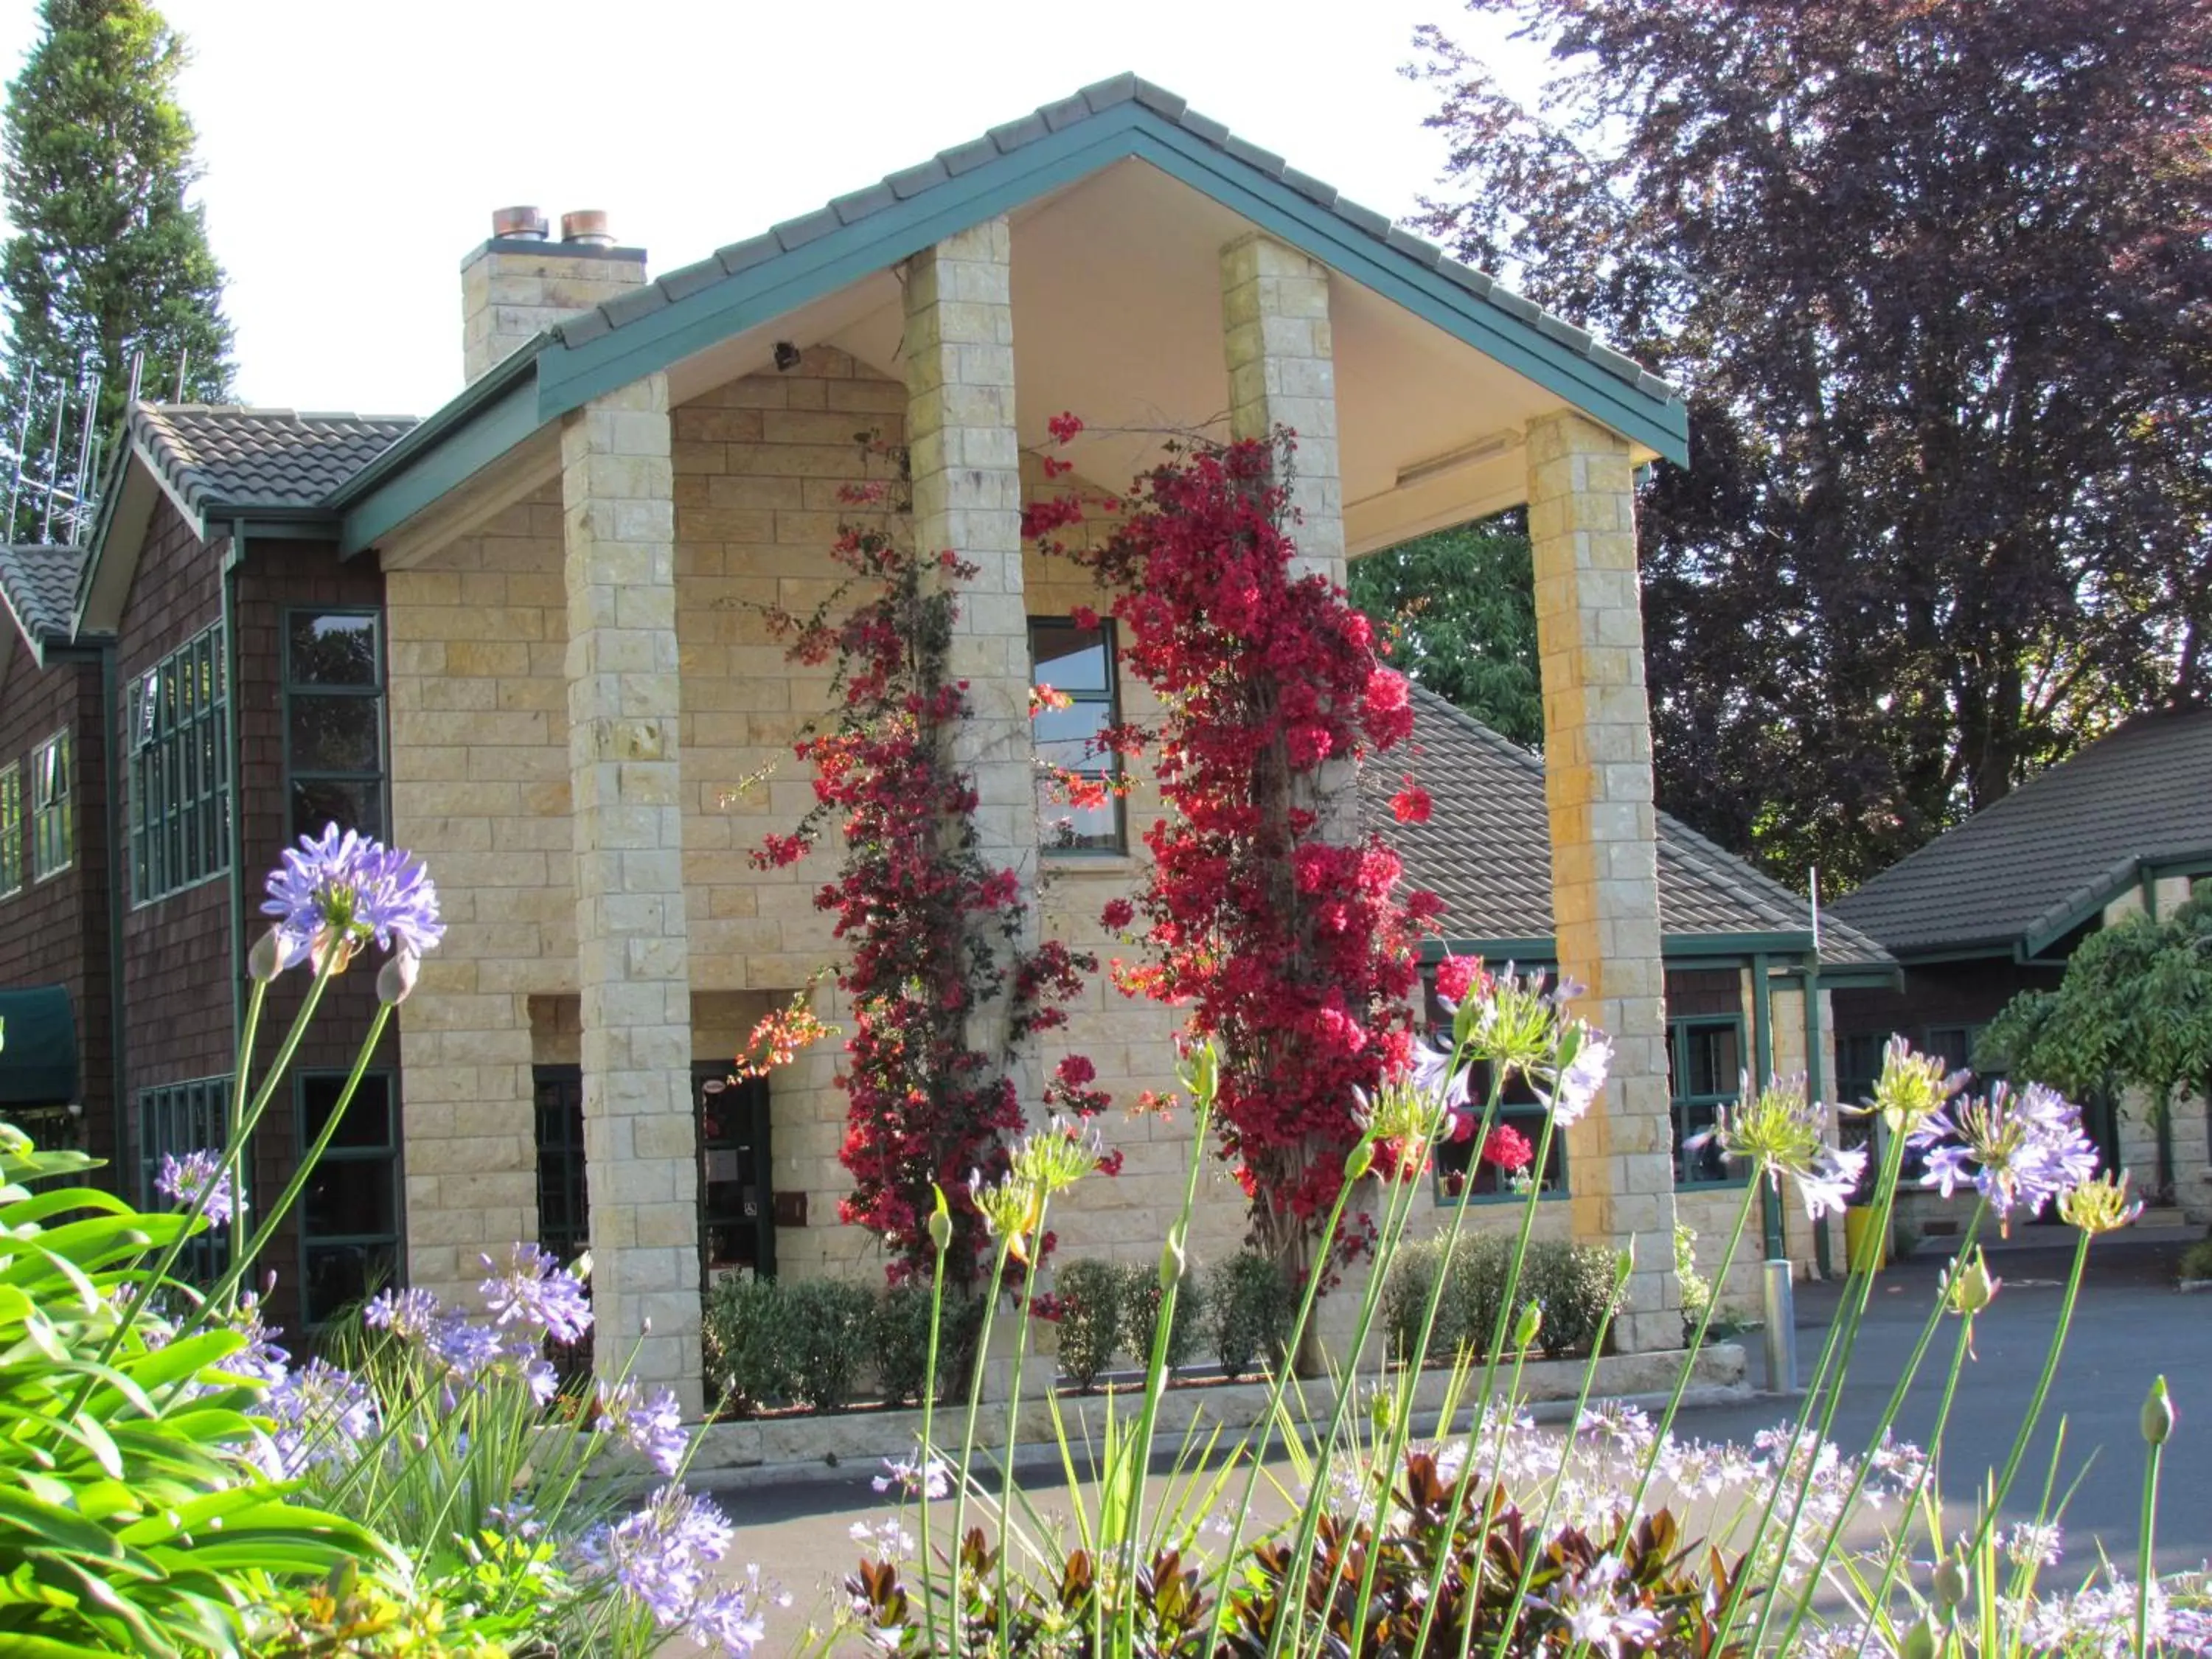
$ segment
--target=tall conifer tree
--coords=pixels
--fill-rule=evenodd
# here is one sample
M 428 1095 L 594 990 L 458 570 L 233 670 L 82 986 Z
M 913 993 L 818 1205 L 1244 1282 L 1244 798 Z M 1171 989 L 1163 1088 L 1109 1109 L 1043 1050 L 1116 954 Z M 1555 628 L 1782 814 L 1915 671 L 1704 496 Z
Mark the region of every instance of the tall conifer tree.
M 220 310 L 223 277 L 209 246 L 202 209 L 185 198 L 198 177 L 193 126 L 175 95 L 186 57 L 184 41 L 143 0 L 44 0 L 42 35 L 8 91 L 1 184 L 13 233 L 0 259 L 7 316 L 6 432 L 13 439 L 26 404 L 50 419 L 57 378 L 75 381 L 94 369 L 101 375 L 100 427 L 110 429 L 123 411 L 134 355 L 143 353 L 146 395 L 173 396 L 180 376 L 187 400 L 220 400 L 228 391 L 232 330 Z

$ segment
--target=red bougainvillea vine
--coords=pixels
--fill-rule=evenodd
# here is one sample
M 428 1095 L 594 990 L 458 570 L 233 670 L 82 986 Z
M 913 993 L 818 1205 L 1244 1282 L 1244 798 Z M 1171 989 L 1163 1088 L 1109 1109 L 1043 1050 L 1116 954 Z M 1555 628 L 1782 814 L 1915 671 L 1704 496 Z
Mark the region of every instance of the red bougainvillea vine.
M 838 1084 L 848 1097 L 848 1130 L 840 1154 L 854 1185 L 840 1206 L 841 1219 L 874 1231 L 889 1249 L 893 1280 L 929 1269 L 933 1184 L 945 1191 L 957 1229 L 947 1269 L 972 1277 L 987 1242 L 968 1193 L 971 1173 L 992 1182 L 1007 1167 L 1005 1137 L 1024 1127 L 1024 1109 L 1009 1068 L 1011 1046 L 1066 1022 L 1065 1007 L 1097 963 L 1054 942 L 1023 951 L 1025 901 L 1016 872 L 992 865 L 977 849 L 973 779 L 952 762 L 951 735 L 970 713 L 966 683 L 951 678 L 947 667 L 959 587 L 975 571 L 949 551 L 916 555 L 891 528 L 904 505 L 902 486 L 887 482 L 847 487 L 846 501 L 883 514 L 875 523 L 844 526 L 832 550 L 847 580 L 812 613 L 767 612 L 795 663 L 835 665 L 835 716 L 794 745 L 797 757 L 812 766 L 815 805 L 793 832 L 770 836 L 751 856 L 762 869 L 791 865 L 832 830 L 842 842 L 842 863 L 814 898 L 848 955 L 836 977 L 853 1009 Z M 1086 1115 L 1106 1103 L 1088 1061 L 1071 1055 L 1045 1085 L 1047 1108 Z M 1010 1052 L 987 1053 L 971 1045 L 971 1018 L 1005 997 Z
M 1298 572 L 1286 489 L 1296 444 L 1280 431 L 1269 441 L 1176 445 L 1094 538 L 1067 534 L 1085 507 L 1074 494 L 1033 504 L 1024 532 L 1096 574 L 1121 630 L 1124 665 L 1155 690 L 1166 712 L 1156 732 L 1115 731 L 1104 741 L 1129 753 L 1151 740 L 1166 812 L 1145 835 L 1153 859 L 1139 897 L 1109 903 L 1101 919 L 1113 931 L 1140 931 L 1146 961 L 1113 965 L 1122 990 L 1188 1007 L 1194 1030 L 1219 1038 L 1224 1062 L 1215 1121 L 1250 1204 L 1255 1241 L 1287 1261 L 1326 1215 L 1341 1184 L 1345 1153 L 1358 1137 L 1357 1095 L 1407 1066 L 1413 1042 L 1418 938 L 1442 911 L 1431 892 L 1401 893 L 1401 862 L 1381 837 L 1356 829 L 1353 763 L 1405 741 L 1413 724 L 1407 680 L 1379 660 L 1371 625 L 1322 574 Z M 1396 805 L 1401 819 L 1425 817 L 1429 800 L 1409 784 Z M 1053 434 L 1065 444 L 1077 424 L 1062 416 Z

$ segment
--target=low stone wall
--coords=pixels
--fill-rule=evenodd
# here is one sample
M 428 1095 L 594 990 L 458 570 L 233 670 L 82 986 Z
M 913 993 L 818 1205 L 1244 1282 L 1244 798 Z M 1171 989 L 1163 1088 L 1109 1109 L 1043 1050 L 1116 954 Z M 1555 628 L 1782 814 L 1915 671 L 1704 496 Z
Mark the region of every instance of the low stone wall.
M 876 1471 L 884 1459 L 910 1457 L 919 1440 L 921 1413 L 914 1408 L 748 1419 L 709 1425 L 701 1431 L 689 1478 L 716 1487 L 814 1480 L 831 1469 Z M 1193 1422 L 1201 1423 L 1200 1437 L 1218 1427 L 1231 1437 L 1256 1427 L 1266 1411 L 1271 1384 L 1255 1382 L 1172 1387 L 1163 1397 L 1158 1422 L 1163 1443 L 1180 1443 Z M 1609 1356 L 1599 1360 L 1591 1399 L 1662 1397 L 1671 1391 L 1685 1360 L 1683 1351 Z M 1522 1395 L 1532 1402 L 1571 1402 L 1581 1392 L 1585 1360 L 1532 1361 L 1522 1371 Z M 1717 1343 L 1697 1356 L 1690 1388 L 1700 1398 L 1744 1388 L 1746 1358 L 1740 1345 Z M 1095 1395 L 1060 1395 L 1058 1407 L 1071 1443 L 1101 1444 L 1108 1399 Z M 1056 1444 L 1051 1404 L 1041 1397 L 1024 1403 L 1018 1421 L 1019 1446 L 1043 1448 Z M 1441 1369 L 1425 1371 L 1416 1393 L 1416 1411 L 1431 1419 L 1440 1407 L 1449 1373 Z M 960 1431 L 960 1407 L 939 1407 L 936 1424 L 939 1445 Z M 1319 1415 L 1329 1396 L 1328 1382 L 1304 1382 L 1310 1414 Z M 985 1413 L 994 1446 L 1003 1437 L 1003 1410 L 994 1407 Z M 1115 1401 L 1115 1409 L 1127 1418 L 1139 1399 L 1132 1389 Z

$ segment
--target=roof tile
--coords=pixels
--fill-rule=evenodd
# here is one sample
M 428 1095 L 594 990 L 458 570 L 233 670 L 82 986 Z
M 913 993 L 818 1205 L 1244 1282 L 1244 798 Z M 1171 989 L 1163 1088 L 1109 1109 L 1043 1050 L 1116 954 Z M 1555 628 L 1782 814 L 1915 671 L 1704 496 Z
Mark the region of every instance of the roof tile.
M 130 435 L 196 514 L 212 507 L 313 509 L 416 424 L 415 418 L 295 412 L 288 409 L 138 404 L 130 414 Z
M 78 582 L 88 550 L 83 547 L 56 544 L 0 545 L 0 597 L 15 615 L 25 635 L 33 644 L 64 642 L 72 632 Z

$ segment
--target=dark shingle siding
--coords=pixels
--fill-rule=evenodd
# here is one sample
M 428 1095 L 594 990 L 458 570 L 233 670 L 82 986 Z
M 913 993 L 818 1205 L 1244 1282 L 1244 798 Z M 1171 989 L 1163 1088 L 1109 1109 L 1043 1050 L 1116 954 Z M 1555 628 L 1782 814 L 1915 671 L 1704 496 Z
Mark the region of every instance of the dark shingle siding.
M 1455 940 L 1548 939 L 1553 934 L 1548 820 L 1542 763 L 1440 697 L 1416 687 L 1411 757 L 1402 763 L 1389 755 L 1370 763 L 1362 773 L 1363 817 L 1386 832 L 1405 860 L 1408 884 L 1433 890 L 1445 901 L 1444 933 Z M 1741 936 L 1809 929 L 1806 903 L 1778 884 L 1663 812 L 1658 815 L 1660 896 L 1663 930 L 1668 938 Z M 1823 962 L 1831 966 L 1891 966 L 1886 951 L 1858 932 L 1831 924 L 1823 929 Z M 1389 802 L 1408 770 L 1431 795 L 1435 811 L 1426 824 L 1395 823 Z
M 2212 708 L 2142 715 L 2069 760 L 2043 773 L 1838 902 L 1837 914 L 1897 952 L 2008 945 L 2063 926 L 2118 884 L 2130 880 L 2135 865 L 2212 854 Z
M 416 424 L 412 417 L 298 413 L 289 410 L 226 406 L 139 404 L 131 413 L 131 433 L 173 489 L 198 514 L 212 505 L 312 510 Z

